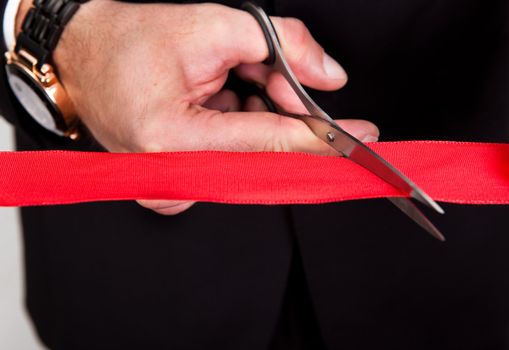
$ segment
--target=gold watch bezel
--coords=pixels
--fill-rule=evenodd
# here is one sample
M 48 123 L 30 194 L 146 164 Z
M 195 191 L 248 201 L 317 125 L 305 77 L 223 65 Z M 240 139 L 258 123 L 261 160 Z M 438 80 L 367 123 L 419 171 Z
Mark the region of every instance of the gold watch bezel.
M 6 52 L 5 56 L 7 61 L 7 66 L 12 65 L 19 69 L 29 77 L 36 85 L 40 87 L 45 96 L 59 113 L 59 116 L 52 115 L 55 119 L 55 123 L 59 131 L 65 136 L 74 140 L 78 138 L 79 134 L 77 128 L 78 120 L 74 106 L 67 93 L 54 71 L 54 68 L 48 63 L 43 64 L 39 70 L 37 67 L 38 63 L 35 57 L 25 50 L 22 49 L 17 53 L 13 50 Z

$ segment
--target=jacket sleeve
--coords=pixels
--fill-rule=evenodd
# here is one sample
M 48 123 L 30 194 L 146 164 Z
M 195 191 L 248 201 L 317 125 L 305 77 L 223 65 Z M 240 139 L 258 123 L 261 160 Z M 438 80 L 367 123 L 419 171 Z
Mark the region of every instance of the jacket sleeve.
M 4 67 L 6 60 L 4 54 L 7 50 L 3 38 L 3 24 L 0 28 L 0 48 L 2 55 L 2 66 L 0 70 L 0 114 L 5 118 L 11 123 L 15 125 L 18 125 L 19 114 L 23 113 L 21 106 L 15 104 L 14 102 L 17 102 L 11 91 L 7 81 Z M 2 0 L 1 9 L 0 23 L 3 23 L 3 18 L 5 10 L 7 4 L 7 0 Z

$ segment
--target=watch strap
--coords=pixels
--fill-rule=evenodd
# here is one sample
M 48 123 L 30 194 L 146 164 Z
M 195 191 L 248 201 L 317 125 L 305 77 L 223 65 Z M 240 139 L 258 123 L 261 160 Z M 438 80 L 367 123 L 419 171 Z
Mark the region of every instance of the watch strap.
M 22 30 L 16 41 L 15 52 L 17 53 L 21 50 L 25 50 L 37 59 L 37 68 L 40 69 L 43 65 L 49 61 L 66 25 L 79 8 L 80 4 L 87 1 L 65 0 L 34 0 L 34 6 L 29 10 L 22 23 Z

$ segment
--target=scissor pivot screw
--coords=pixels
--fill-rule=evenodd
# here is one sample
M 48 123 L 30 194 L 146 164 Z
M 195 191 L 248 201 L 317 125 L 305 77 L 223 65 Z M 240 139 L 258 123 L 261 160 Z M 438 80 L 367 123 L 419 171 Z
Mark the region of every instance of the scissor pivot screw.
M 327 140 L 332 143 L 333 142 L 335 141 L 335 137 L 334 133 L 330 132 L 328 132 L 326 136 L 327 136 Z

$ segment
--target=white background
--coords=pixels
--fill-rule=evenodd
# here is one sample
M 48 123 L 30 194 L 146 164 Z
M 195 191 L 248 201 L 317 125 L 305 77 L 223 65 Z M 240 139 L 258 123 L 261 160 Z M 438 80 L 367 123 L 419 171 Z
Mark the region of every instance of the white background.
M 22 254 L 21 239 L 18 210 L 14 208 L 0 208 L 0 349 L 11 350 L 41 350 L 45 348 L 38 341 L 35 336 L 30 322 L 26 314 L 23 302 L 24 293 L 23 288 L 22 261 Z M 12 150 L 13 144 L 12 129 L 4 119 L 0 116 L 0 151 Z

